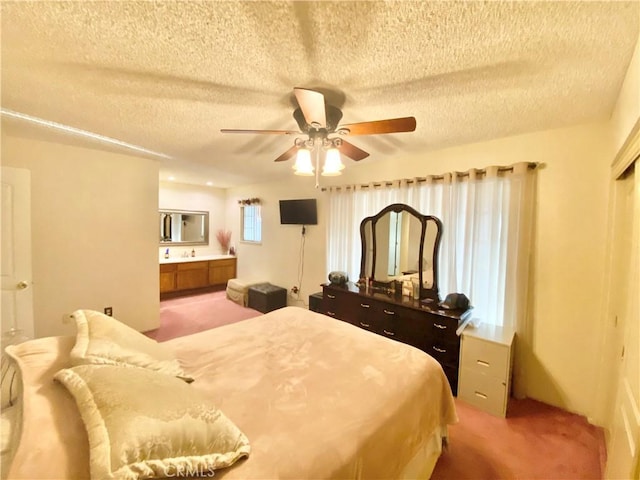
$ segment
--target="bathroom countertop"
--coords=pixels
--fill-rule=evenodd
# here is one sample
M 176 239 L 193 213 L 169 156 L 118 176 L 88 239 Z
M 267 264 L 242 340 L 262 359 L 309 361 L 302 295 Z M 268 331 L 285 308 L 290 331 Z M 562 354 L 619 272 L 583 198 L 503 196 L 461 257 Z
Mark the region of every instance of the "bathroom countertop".
M 194 257 L 180 257 L 182 256 L 175 257 L 171 257 L 167 259 L 162 258 L 158 260 L 160 264 L 165 264 L 180 263 L 201 261 L 216 260 L 221 259 L 236 258 L 232 255 L 204 255 Z

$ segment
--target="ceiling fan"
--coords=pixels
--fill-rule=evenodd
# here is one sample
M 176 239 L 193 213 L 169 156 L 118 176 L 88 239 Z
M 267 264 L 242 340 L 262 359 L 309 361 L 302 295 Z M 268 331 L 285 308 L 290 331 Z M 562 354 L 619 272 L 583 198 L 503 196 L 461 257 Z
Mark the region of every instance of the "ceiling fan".
M 416 121 L 414 117 L 406 117 L 339 125 L 343 112 L 337 107 L 327 104 L 322 93 L 314 90 L 303 88 L 294 88 L 294 94 L 299 107 L 292 113 L 301 131 L 285 130 L 263 130 L 221 129 L 221 133 L 242 133 L 288 135 L 307 135 L 307 139 L 297 138 L 292 147 L 274 160 L 278 162 L 288 160 L 294 156 L 302 149 L 312 150 L 314 147 L 335 148 L 343 155 L 356 161 L 366 158 L 370 154 L 340 137 L 351 135 L 367 135 L 406 132 L 413 132 L 416 127 Z

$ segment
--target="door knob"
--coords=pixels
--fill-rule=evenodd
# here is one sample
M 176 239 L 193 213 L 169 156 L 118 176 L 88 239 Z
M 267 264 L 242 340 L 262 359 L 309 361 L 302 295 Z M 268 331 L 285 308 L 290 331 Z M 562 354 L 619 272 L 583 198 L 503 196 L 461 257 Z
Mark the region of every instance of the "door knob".
M 29 287 L 29 283 L 27 281 L 23 280 L 24 281 L 20 281 L 17 285 L 17 287 L 20 291 L 21 290 L 25 289 Z

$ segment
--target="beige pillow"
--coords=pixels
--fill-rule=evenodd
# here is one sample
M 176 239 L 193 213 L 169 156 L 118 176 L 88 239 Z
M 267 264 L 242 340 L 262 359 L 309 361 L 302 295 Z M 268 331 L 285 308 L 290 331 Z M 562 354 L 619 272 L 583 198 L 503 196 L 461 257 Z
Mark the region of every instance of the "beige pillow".
M 75 399 L 89 437 L 91 478 L 101 479 L 110 478 L 134 479 L 145 478 L 199 476 L 212 477 L 214 470 L 227 467 L 250 453 L 249 442 L 243 433 L 201 393 L 179 379 L 146 369 L 105 365 L 85 365 L 61 370 L 53 376 L 68 389 Z
M 180 377 L 184 380 L 193 381 L 184 372 L 171 350 L 114 318 L 96 311 L 88 310 L 77 310 L 71 315 L 75 320 L 77 328 L 76 342 L 70 354 L 72 365 L 100 364 L 141 367 Z
M 4 409 L 15 404 L 18 398 L 20 382 L 18 377 L 18 373 L 15 364 L 13 360 L 2 351 L 0 358 L 0 376 L 1 398 L 0 408 Z

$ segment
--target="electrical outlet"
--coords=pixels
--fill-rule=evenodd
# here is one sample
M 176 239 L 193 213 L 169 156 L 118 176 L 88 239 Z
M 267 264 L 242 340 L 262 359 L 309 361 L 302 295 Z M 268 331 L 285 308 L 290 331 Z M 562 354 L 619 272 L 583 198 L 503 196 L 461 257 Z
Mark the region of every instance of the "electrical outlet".
M 291 291 L 293 294 L 297 294 L 299 292 L 299 288 L 297 286 L 293 286 L 291 289 Z
M 104 314 L 109 316 L 113 316 L 113 308 L 111 307 L 105 307 L 104 310 Z

